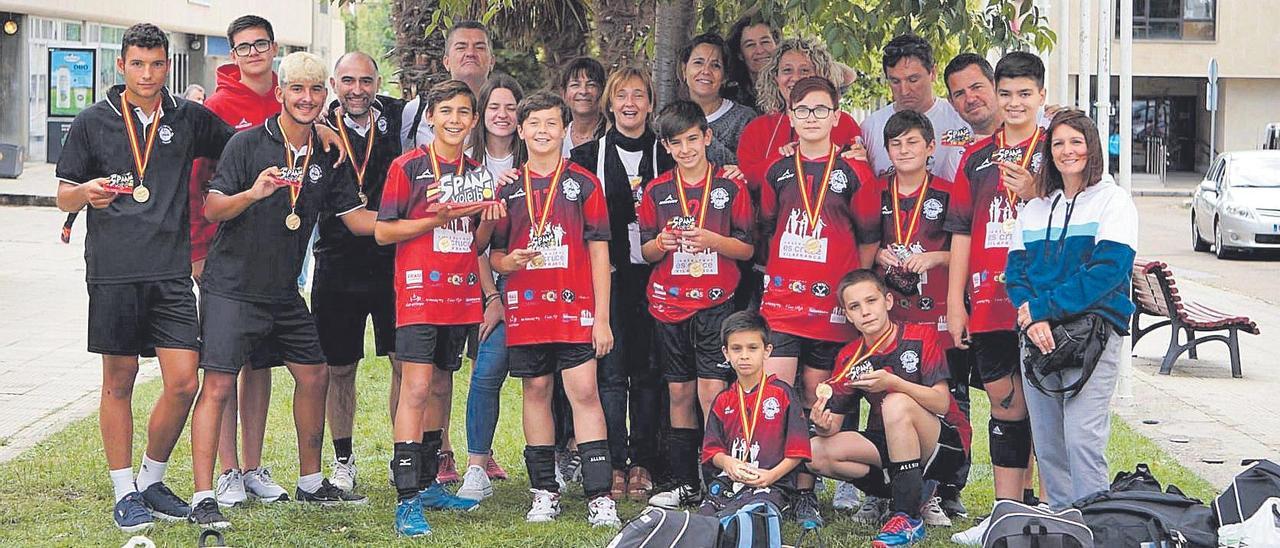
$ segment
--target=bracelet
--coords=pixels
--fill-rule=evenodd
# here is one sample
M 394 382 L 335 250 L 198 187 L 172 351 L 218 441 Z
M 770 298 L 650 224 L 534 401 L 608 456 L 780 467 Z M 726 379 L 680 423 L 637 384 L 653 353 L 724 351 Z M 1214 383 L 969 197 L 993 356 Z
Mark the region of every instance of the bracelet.
M 493 293 L 495 294 L 490 294 L 484 297 L 484 306 L 486 307 L 492 302 L 501 296 L 497 293 Z

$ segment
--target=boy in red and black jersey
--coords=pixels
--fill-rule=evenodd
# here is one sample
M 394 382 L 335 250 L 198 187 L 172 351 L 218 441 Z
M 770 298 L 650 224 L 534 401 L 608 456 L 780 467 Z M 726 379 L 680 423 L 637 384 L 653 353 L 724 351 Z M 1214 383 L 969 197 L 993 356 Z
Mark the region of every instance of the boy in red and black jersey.
M 812 459 L 807 424 L 800 403 L 789 384 L 764 372 L 764 364 L 773 347 L 769 344 L 769 329 L 763 318 L 754 312 L 742 311 L 729 315 L 721 327 L 722 352 L 736 374 L 736 381 L 715 397 L 708 416 L 701 454 L 708 495 L 699 512 L 711 515 L 733 511 L 749 503 L 767 501 L 781 510 L 787 508 L 788 494 L 796 488 L 797 466 Z
M 501 207 L 493 204 L 493 180 L 486 169 L 463 155 L 463 141 L 478 119 L 475 96 L 464 82 L 452 80 L 431 87 L 428 114 L 436 131 L 434 140 L 395 159 L 389 170 L 374 235 L 381 244 L 396 243 L 395 280 L 397 314 L 396 355 L 402 362 L 401 395 L 395 418 L 393 476 L 405 517 L 397 510 L 396 527 L 403 535 L 414 536 L 431 532 L 421 517 L 421 508 L 467 510 L 479 501 L 456 498 L 436 480 L 444 424 L 447 416 L 452 373 L 461 367 L 463 350 L 469 331 L 483 319 L 476 251 L 486 248 L 495 220 L 501 216 Z
M 996 499 L 1024 499 L 1022 487 L 1031 452 L 1031 434 L 1019 373 L 1018 343 L 1015 328 L 1016 312 L 1004 288 L 1005 265 L 1016 216 L 1023 202 L 1033 191 L 1032 179 L 1046 161 L 1041 130 L 1036 115 L 1044 103 L 1044 65 L 1033 53 L 1017 52 L 1007 55 L 997 65 L 995 76 L 998 102 L 1004 116 L 1004 123 L 993 135 L 970 146 L 965 152 L 953 189 L 945 229 L 953 234 L 947 300 L 947 327 L 957 348 L 968 348 L 972 341 L 974 362 L 991 403 L 990 444 Z M 971 310 L 965 309 L 966 292 Z
M 654 180 L 643 192 L 638 213 L 644 259 L 657 264 L 650 276 L 649 311 L 657 321 L 655 327 L 656 354 L 669 388 L 671 431 L 668 458 L 675 484 L 660 490 L 650 499 L 650 504 L 668 508 L 695 503 L 700 497 L 697 472 L 698 429 L 711 409 L 711 400 L 726 387 L 733 373 L 717 345 L 720 324 L 733 310 L 733 295 L 740 276 L 735 261 L 752 257 L 751 226 L 753 221 L 750 198 L 743 183 L 725 177 L 724 170 L 707 162 L 706 150 L 712 136 L 701 108 L 690 101 L 678 101 L 665 108 L 658 119 L 658 131 L 663 144 L 678 166 Z M 703 416 L 699 418 L 696 403 L 701 405 Z
M 524 454 L 533 493 L 532 506 L 526 517 L 531 522 L 553 521 L 560 511 L 551 410 L 553 373 L 560 372 L 572 407 L 575 433 L 582 462 L 583 487 L 588 499 L 588 522 L 598 526 L 620 526 L 610 493 L 612 474 L 603 413 L 596 387 L 596 359 L 608 353 L 614 344 L 609 322 L 610 269 L 608 242 L 611 236 L 603 190 L 593 173 L 564 159 L 560 153 L 570 113 L 560 96 L 540 91 L 525 98 L 517 107 L 519 135 L 529 150 L 529 161 L 522 167 L 520 181 L 503 187 L 498 194 L 509 214 L 495 228 L 489 259 L 495 271 L 508 275 L 505 297 L 510 374 L 523 380 L 523 421 L 527 445 Z
M 833 376 L 818 386 L 818 400 L 810 413 L 817 435 L 812 441 L 814 458 L 810 469 L 822 475 L 851 482 L 873 496 L 892 496 L 894 513 L 874 541 L 872 546 L 899 546 L 915 543 L 924 538 L 924 525 L 921 514 L 923 479 L 948 480 L 965 462 L 972 436 L 968 423 L 949 391 L 949 371 L 936 327 L 926 324 L 898 323 L 889 318 L 895 300 L 881 280 L 870 270 L 860 269 L 846 275 L 839 283 L 838 292 L 845 315 L 862 336 L 842 349 Z M 843 415 L 857 412 L 860 398 L 869 400 L 870 412 L 866 431 L 842 432 Z

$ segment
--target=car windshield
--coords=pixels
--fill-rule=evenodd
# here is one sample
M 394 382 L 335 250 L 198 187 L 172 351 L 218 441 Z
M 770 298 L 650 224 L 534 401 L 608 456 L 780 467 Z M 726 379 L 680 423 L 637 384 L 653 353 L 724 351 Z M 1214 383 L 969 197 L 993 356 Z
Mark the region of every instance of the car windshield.
M 1232 187 L 1280 187 L 1280 157 L 1274 158 L 1250 158 L 1238 159 L 1232 163 L 1230 178 Z

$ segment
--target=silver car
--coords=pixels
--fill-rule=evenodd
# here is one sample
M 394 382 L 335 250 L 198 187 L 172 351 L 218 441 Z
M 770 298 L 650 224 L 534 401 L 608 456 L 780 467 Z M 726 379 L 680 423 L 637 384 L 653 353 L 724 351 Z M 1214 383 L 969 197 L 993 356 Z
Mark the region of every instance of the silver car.
M 1253 150 L 1223 153 L 1219 156 L 1193 195 L 1191 209 L 1191 226 L 1193 246 L 1196 251 L 1208 251 L 1212 246 L 1218 258 L 1227 258 L 1245 250 L 1266 249 L 1280 249 L 1280 150 Z

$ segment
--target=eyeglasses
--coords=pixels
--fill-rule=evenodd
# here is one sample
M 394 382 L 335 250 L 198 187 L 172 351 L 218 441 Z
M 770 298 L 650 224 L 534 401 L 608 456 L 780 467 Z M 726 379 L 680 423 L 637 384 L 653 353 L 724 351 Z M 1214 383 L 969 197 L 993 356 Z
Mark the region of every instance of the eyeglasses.
M 270 40 L 266 39 L 260 39 L 251 43 L 246 42 L 236 45 L 233 49 L 238 56 L 247 56 L 251 54 L 251 52 L 264 53 L 268 51 L 274 43 Z
M 812 116 L 818 119 L 826 119 L 832 113 L 834 109 L 826 106 L 811 107 L 800 106 L 791 109 L 797 119 L 807 119 Z

